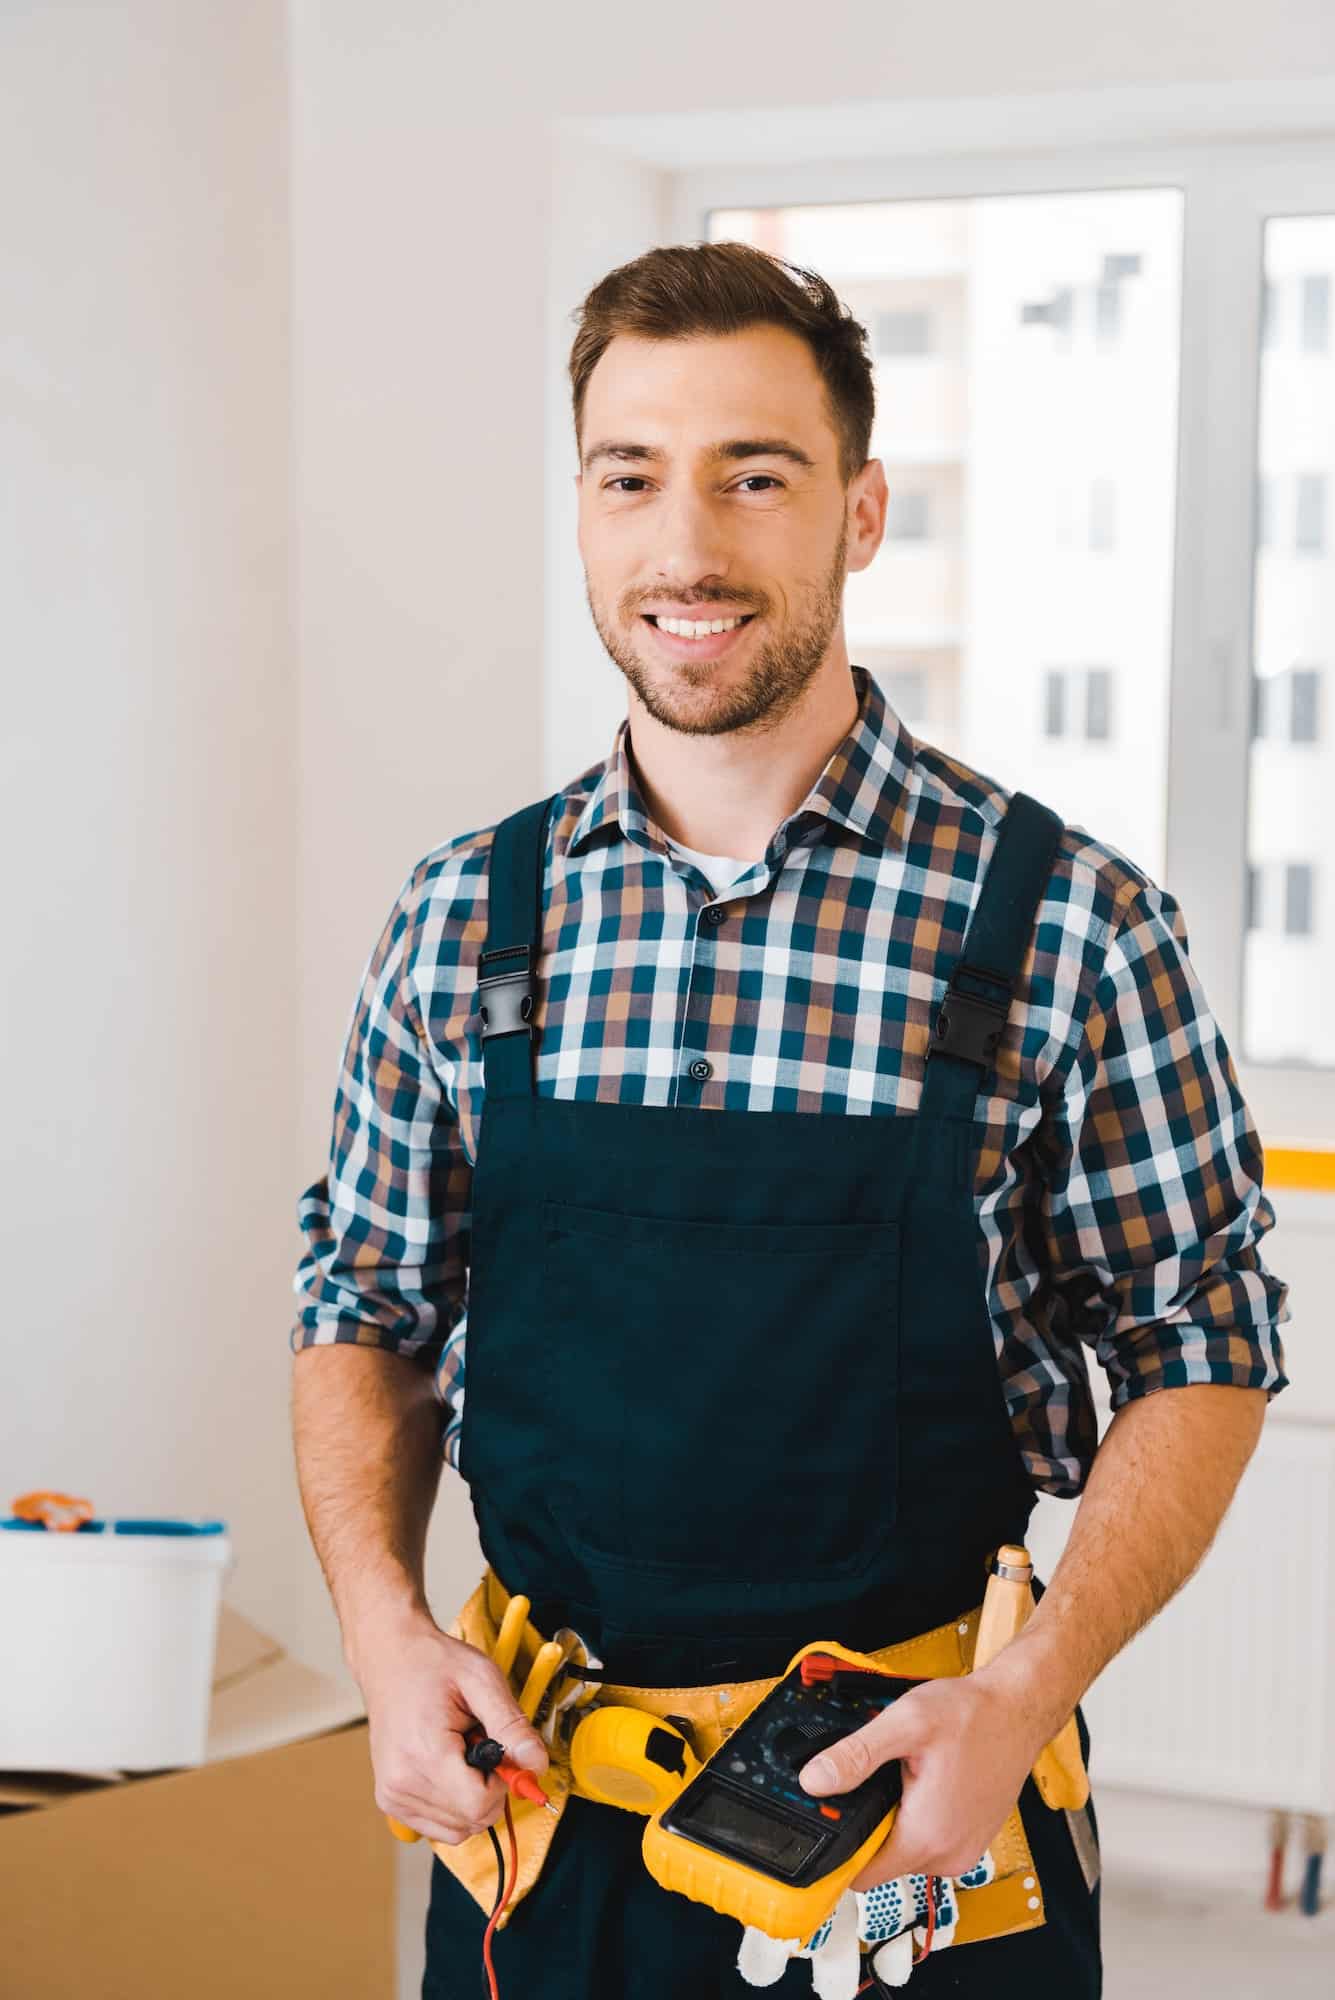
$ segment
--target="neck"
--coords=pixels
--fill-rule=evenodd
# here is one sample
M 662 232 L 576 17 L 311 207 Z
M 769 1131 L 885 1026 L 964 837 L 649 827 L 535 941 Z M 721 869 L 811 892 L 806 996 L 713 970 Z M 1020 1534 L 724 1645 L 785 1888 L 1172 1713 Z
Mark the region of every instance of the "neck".
M 857 720 L 857 694 L 846 657 L 824 664 L 797 703 L 776 727 L 730 731 L 718 736 L 683 734 L 656 722 L 631 690 L 629 701 L 629 752 L 649 814 L 668 838 L 710 854 L 760 858 L 777 827 L 799 806 Z

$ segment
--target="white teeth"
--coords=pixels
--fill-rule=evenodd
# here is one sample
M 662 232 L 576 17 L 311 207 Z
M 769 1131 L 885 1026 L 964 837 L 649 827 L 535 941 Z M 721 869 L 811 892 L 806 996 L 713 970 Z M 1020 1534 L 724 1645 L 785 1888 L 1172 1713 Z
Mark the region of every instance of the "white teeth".
M 698 637 L 730 630 L 743 623 L 744 619 L 740 617 L 710 621 L 692 621 L 659 616 L 654 620 L 660 629 L 681 636 Z

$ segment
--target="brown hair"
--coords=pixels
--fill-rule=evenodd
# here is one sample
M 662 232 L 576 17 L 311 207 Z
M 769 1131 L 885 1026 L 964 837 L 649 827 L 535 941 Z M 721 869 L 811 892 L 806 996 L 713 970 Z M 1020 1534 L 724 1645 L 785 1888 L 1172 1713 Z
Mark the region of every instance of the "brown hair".
M 569 362 L 576 441 L 581 444 L 584 398 L 590 374 L 613 338 L 620 333 L 661 340 L 728 334 L 754 324 L 769 323 L 788 329 L 806 341 L 824 381 L 827 416 L 840 442 L 840 477 L 845 488 L 868 460 L 874 411 L 874 385 L 865 329 L 840 302 L 831 285 L 818 274 L 739 240 L 657 246 L 605 275 L 576 310 L 579 323 Z

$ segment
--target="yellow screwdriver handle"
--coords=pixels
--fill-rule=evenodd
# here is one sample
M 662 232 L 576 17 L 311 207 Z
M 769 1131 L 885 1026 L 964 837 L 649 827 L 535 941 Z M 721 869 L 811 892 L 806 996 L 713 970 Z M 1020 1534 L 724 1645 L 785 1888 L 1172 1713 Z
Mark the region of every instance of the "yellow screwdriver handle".
M 519 1697 L 519 1705 L 528 1722 L 533 1722 L 539 1703 L 566 1656 L 566 1648 L 554 1639 L 543 1644 L 536 1655 Z
M 416 1831 L 391 1816 L 386 1815 L 387 1823 L 389 1830 L 396 1839 L 408 1845 L 419 1841 L 422 1836 Z
M 1023 1627 L 1032 1608 L 1032 1564 L 1026 1549 L 1007 1544 L 997 1551 L 996 1568 L 988 1577 L 973 1660 L 974 1671 L 990 1663 Z
M 492 1657 L 502 1676 L 507 1678 L 513 1665 L 531 1606 L 528 1597 L 517 1595 L 509 1599 L 500 1627 L 497 1642 Z
M 1008 1544 L 997 1551 L 996 1568 L 988 1578 L 973 1661 L 975 1671 L 988 1664 L 1023 1627 L 1033 1611 L 1032 1564 L 1026 1548 Z M 1090 1786 L 1081 1753 L 1077 1721 L 1073 1714 L 1040 1753 L 1032 1769 L 1035 1782 L 1048 1807 L 1078 1810 L 1088 1801 Z

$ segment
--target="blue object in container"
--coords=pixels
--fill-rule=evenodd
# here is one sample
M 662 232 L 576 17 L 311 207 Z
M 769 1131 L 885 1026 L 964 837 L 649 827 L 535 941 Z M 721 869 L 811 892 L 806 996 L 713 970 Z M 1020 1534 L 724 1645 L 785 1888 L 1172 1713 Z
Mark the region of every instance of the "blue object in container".
M 220 1520 L 196 1521 L 167 1518 L 133 1518 L 128 1517 L 108 1520 L 92 1519 L 79 1524 L 73 1532 L 80 1534 L 99 1534 L 105 1532 L 123 1535 L 186 1536 L 215 1535 L 226 1532 L 226 1523 Z M 33 1521 L 14 1517 L 0 1520 L 0 1531 L 51 1533 L 44 1521 Z

